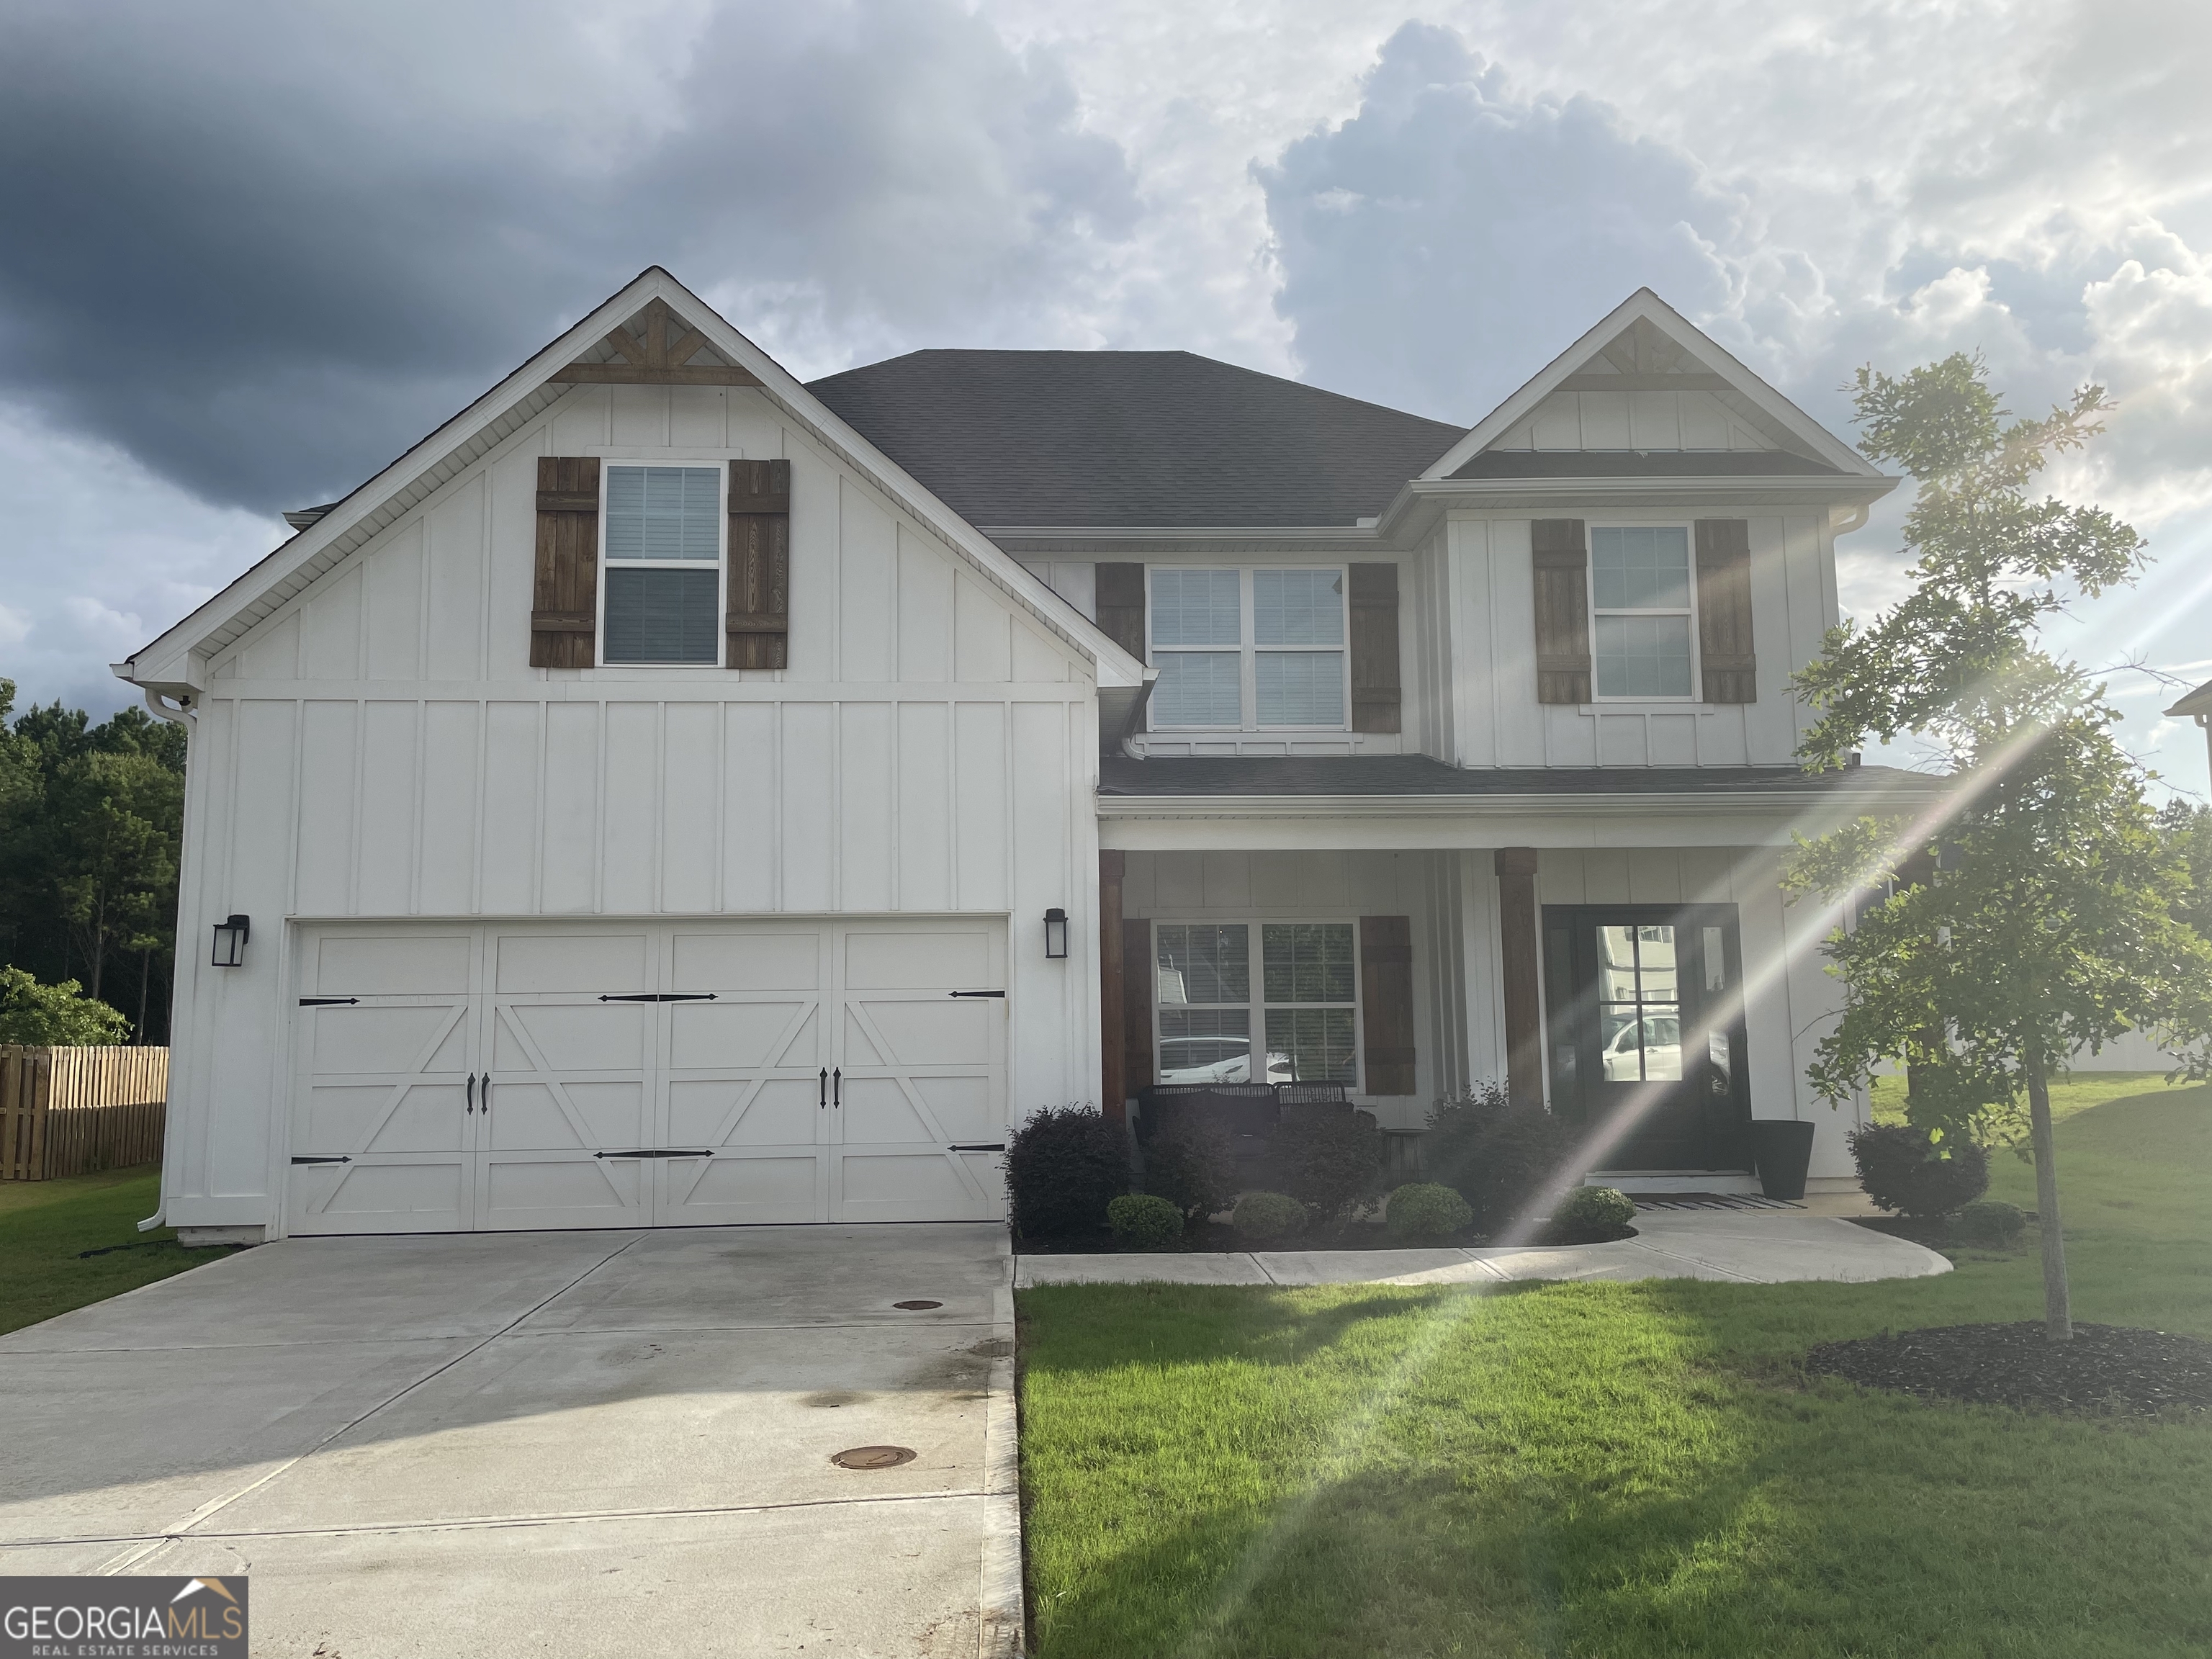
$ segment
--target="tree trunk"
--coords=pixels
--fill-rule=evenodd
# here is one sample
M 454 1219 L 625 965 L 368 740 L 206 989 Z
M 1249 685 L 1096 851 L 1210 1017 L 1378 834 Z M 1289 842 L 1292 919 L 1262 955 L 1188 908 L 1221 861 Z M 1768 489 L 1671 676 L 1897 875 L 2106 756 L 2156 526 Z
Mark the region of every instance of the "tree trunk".
M 143 1046 L 147 1042 L 146 1030 L 146 1019 L 148 1009 L 151 948 L 142 949 L 142 971 L 138 1015 L 136 1028 L 137 1042 Z
M 2070 1341 L 2073 1333 L 2055 1167 L 2054 1126 L 2040 1049 L 2031 1049 L 2026 1057 L 2032 1143 L 2037 1180 L 2038 1205 L 2048 1337 L 2054 1341 Z

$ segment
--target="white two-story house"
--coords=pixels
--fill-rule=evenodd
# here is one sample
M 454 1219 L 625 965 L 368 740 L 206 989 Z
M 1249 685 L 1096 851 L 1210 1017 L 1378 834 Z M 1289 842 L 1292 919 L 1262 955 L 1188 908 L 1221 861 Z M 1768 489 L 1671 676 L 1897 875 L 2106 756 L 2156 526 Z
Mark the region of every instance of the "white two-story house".
M 1817 951 L 1832 916 L 1784 905 L 1777 875 L 1792 832 L 1926 799 L 1924 781 L 1873 767 L 1807 778 L 1791 759 L 1805 717 L 1786 685 L 1838 617 L 1834 544 L 1893 484 L 1649 293 L 1638 293 L 1471 431 L 1177 352 L 924 351 L 802 386 L 665 272 L 651 269 L 344 501 L 289 515 L 299 533 L 116 671 L 191 732 L 164 1217 L 192 1236 L 987 1218 L 1001 1212 L 1000 1153 L 1011 1127 L 1039 1106 L 1096 1100 L 1117 1118 L 1156 1080 L 1337 1082 L 1390 1127 L 1418 1128 L 1436 1097 L 1494 1076 L 1579 1126 L 1590 1169 L 1706 1188 L 1745 1182 L 1753 1118 L 1814 1121 L 1816 1176 L 1840 1174 L 1857 1108 L 1817 1100 L 1804 1066 L 1838 1001 Z

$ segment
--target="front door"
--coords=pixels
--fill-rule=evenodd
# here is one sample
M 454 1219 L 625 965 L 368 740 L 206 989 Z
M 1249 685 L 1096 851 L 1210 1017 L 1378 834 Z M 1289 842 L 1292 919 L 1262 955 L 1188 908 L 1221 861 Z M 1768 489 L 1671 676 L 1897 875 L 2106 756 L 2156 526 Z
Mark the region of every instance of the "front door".
M 1581 1127 L 1590 1168 L 1639 1171 L 1740 1170 L 1749 1168 L 1740 947 L 1735 906 L 1554 906 L 1545 908 L 1547 1043 L 1554 1107 Z

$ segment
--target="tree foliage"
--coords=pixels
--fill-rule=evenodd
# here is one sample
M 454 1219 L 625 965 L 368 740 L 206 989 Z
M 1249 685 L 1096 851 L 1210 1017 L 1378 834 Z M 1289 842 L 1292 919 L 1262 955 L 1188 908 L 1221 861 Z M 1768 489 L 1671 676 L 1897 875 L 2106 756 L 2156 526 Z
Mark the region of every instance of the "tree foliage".
M 133 708 L 94 726 L 84 713 L 52 704 L 14 715 L 15 685 L 0 678 L 0 957 L 48 981 L 78 979 L 93 995 L 135 1010 L 140 1041 L 165 1040 L 176 906 L 185 744 L 183 729 Z
M 1824 948 L 1844 987 L 1844 1009 L 1809 1072 L 1830 1099 L 1855 1091 L 1883 1059 L 1909 1063 L 1908 1118 L 1932 1135 L 2000 1139 L 2017 1133 L 2024 1106 L 2038 1166 L 2049 1322 L 2054 1337 L 2069 1334 L 2046 1085 L 2073 1054 L 2136 1029 L 2155 1032 L 2195 1077 L 2212 1074 L 2212 948 L 2188 921 L 2195 902 L 2189 866 L 2144 799 L 2145 774 L 2118 744 L 2102 688 L 2038 647 L 2039 623 L 2069 601 L 2131 580 L 2145 562 L 2140 537 L 2101 509 L 2030 497 L 2028 487 L 2051 455 L 2079 448 L 2101 430 L 2102 388 L 2089 386 L 2042 419 L 2008 422 L 1977 358 L 1956 356 L 1898 379 L 1862 369 L 1855 391 L 1868 455 L 1904 466 L 1919 484 L 1905 535 L 1915 556 L 1909 595 L 1864 628 L 1832 630 L 1824 656 L 1795 678 L 1796 692 L 1820 716 L 1799 749 L 1808 769 L 1832 768 L 1867 743 L 1915 735 L 1935 747 L 1951 782 L 1942 813 L 1923 823 L 1859 821 L 1799 847 L 1788 882 L 1857 909 L 1856 927 L 1832 933 Z
M 74 980 L 43 986 L 28 972 L 15 967 L 0 967 L 0 1043 L 41 1046 L 107 1046 L 121 1043 L 130 1031 L 130 1024 L 120 1012 L 106 1004 L 82 994 L 82 988 Z

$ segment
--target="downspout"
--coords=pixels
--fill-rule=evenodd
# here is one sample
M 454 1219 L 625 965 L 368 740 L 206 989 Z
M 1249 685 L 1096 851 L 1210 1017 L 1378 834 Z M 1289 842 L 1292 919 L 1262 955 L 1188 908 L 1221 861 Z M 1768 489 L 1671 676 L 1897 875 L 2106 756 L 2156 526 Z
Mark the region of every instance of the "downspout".
M 1850 510 L 1844 517 L 1839 520 L 1835 508 L 1831 508 L 1832 536 L 1839 537 L 1862 528 L 1867 522 L 1870 514 L 1870 504 L 1863 502 Z
M 158 718 L 185 728 L 188 741 L 197 718 L 188 697 L 174 707 L 166 702 L 159 691 L 147 687 L 143 694 L 146 707 Z M 166 1224 L 166 1184 L 164 1181 L 154 1214 L 136 1223 L 136 1231 L 142 1232 L 152 1231 Z
M 1141 758 L 1133 746 L 1133 739 L 1144 731 L 1146 724 L 1146 711 L 1158 680 L 1158 672 L 1157 667 L 1147 666 L 1145 670 L 1139 694 L 1133 701 L 1117 738 L 1121 755 L 1130 758 Z

